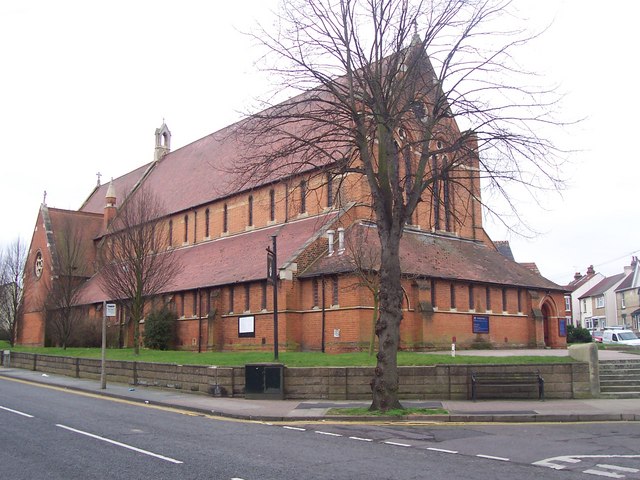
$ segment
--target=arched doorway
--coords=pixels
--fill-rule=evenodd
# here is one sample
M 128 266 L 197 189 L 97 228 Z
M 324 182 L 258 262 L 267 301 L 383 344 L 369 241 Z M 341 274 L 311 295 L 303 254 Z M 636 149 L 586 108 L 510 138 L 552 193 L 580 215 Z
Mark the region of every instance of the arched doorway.
M 546 302 L 542 307 L 543 322 L 544 338 L 544 343 L 546 347 L 550 347 L 550 308 Z
M 547 297 L 543 302 L 541 309 L 543 320 L 544 343 L 546 347 L 555 347 L 558 343 L 558 338 L 557 325 L 554 321 L 557 317 L 556 309 L 553 300 Z

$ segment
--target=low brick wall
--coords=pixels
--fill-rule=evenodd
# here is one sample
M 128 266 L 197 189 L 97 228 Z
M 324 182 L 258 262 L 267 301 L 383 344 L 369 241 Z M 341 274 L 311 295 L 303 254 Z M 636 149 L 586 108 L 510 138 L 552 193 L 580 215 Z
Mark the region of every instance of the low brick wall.
M 538 371 L 545 381 L 545 398 L 553 399 L 591 398 L 589 364 L 576 362 L 557 364 L 500 365 L 448 365 L 399 367 L 400 398 L 405 399 L 436 400 L 462 400 L 470 398 L 471 385 L 470 381 L 471 371 L 496 373 L 505 372 L 525 372 Z M 106 365 L 107 381 L 142 386 L 147 386 L 205 394 L 242 397 L 244 393 L 245 367 L 222 367 L 135 362 L 107 360 Z M 284 368 L 285 399 L 367 400 L 371 398 L 370 381 L 373 376 L 373 367 L 346 367 Z M 11 352 L 11 367 L 28 369 L 69 376 L 100 380 L 101 360 L 53 356 L 16 352 Z M 506 398 L 513 393 L 507 390 L 500 398 Z

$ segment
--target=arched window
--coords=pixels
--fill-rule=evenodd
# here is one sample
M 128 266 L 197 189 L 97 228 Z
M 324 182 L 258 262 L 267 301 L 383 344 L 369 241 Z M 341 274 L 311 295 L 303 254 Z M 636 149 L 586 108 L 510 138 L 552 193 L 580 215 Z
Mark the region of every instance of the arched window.
M 270 201 L 270 221 L 274 221 L 275 219 L 275 191 L 276 190 L 272 189 L 269 191 Z
M 209 238 L 210 236 L 210 211 L 208 207 L 205 211 L 205 238 Z
M 187 243 L 188 241 L 188 235 L 189 219 L 188 214 L 184 216 L 184 243 Z
M 173 242 L 173 222 L 171 218 L 169 221 L 169 246 L 172 246 Z
M 226 203 L 225 202 L 223 209 L 223 232 L 228 232 L 228 207 Z
M 327 175 L 327 207 L 332 209 L 334 201 L 333 182 L 333 178 L 332 176 L 329 172 Z
M 307 186 L 307 182 L 303 180 L 303 181 L 300 182 L 300 212 L 301 214 L 306 212 L 307 211 L 306 206 Z
M 253 197 L 251 194 L 248 199 L 248 226 L 253 226 Z

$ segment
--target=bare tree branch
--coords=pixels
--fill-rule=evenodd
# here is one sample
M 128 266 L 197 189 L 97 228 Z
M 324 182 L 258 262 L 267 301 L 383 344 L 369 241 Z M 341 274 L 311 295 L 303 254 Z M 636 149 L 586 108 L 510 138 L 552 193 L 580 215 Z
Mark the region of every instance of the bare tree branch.
M 563 185 L 559 175 L 559 148 L 537 132 L 561 124 L 550 115 L 558 99 L 552 90 L 528 85 L 532 76 L 515 63 L 515 49 L 533 38 L 517 27 L 508 0 L 294 0 L 283 2 L 277 30 L 261 29 L 252 36 L 268 50 L 269 72 L 278 78 L 279 91 L 299 94 L 287 101 L 266 107 L 263 111 L 238 124 L 232 133 L 248 142 L 244 161 L 232 169 L 242 180 L 236 187 L 249 188 L 284 177 L 356 173 L 367 179 L 373 216 L 380 241 L 380 313 L 375 330 L 379 338 L 378 364 L 372 381 L 373 409 L 387 410 L 398 406 L 397 354 L 403 297 L 399 253 L 400 237 L 420 203 L 429 202 L 432 229 L 453 231 L 453 223 L 464 225 L 482 201 L 479 189 L 481 181 L 506 195 L 505 183 L 518 183 L 533 191 L 542 188 L 557 190 Z
M 51 329 L 52 338 L 55 343 L 66 349 L 72 337 L 85 315 L 84 309 L 76 307 L 79 294 L 83 284 L 91 274 L 86 263 L 87 254 L 85 250 L 84 233 L 80 227 L 65 217 L 56 230 L 53 256 L 54 262 L 53 277 L 48 285 L 48 290 L 45 302 L 45 306 L 47 327 Z
M 102 286 L 114 300 L 120 300 L 129 305 L 134 326 L 134 352 L 139 354 L 140 333 L 139 324 L 143 317 L 146 302 L 154 295 L 161 291 L 165 286 L 182 268 L 171 250 L 167 250 L 168 243 L 168 233 L 162 217 L 165 210 L 155 194 L 143 186 L 136 191 L 118 211 L 117 215 L 111 223 L 108 235 L 104 238 L 100 247 L 101 268 L 100 281 Z
M 24 243 L 20 239 L 16 239 L 0 253 L 0 329 L 5 330 L 11 346 L 13 346 L 17 336 L 18 319 L 20 315 L 22 306 L 23 282 L 24 271 L 27 253 L 27 249 Z

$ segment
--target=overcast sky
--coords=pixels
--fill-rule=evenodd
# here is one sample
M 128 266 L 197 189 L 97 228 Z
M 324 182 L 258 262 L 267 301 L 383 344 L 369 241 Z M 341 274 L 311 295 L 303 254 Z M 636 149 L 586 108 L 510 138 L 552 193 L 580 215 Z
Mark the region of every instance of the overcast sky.
M 172 150 L 186 145 L 239 119 L 270 87 L 269 79 L 253 66 L 257 56 L 244 32 L 258 20 L 269 24 L 273 0 L 238 0 L 230 2 L 203 0 L 137 2 L 116 0 L 105 2 L 62 0 L 0 0 L 0 139 L 2 150 L 0 181 L 1 245 L 19 236 L 29 243 L 44 190 L 48 206 L 77 210 L 95 185 L 100 171 L 103 183 L 153 160 L 154 130 L 165 120 L 172 132 Z M 606 4 L 590 0 L 515 0 L 534 30 L 554 22 L 519 63 L 540 73 L 546 84 L 558 84 L 564 94 L 563 118 L 586 118 L 579 126 L 567 130 L 559 142 L 569 139 L 576 150 L 564 172 L 569 184 L 563 194 L 538 194 L 538 204 L 523 196 L 519 209 L 529 227 L 539 233 L 532 238 L 517 237 L 488 221 L 485 226 L 494 240 L 509 239 L 516 261 L 537 263 L 543 275 L 559 284 L 567 284 L 577 270 L 583 273 L 590 264 L 605 275 L 618 273 L 640 249 L 640 221 L 637 213 L 640 164 L 635 147 L 637 136 L 636 116 L 640 108 L 636 72 L 640 2 L 614 0 Z

